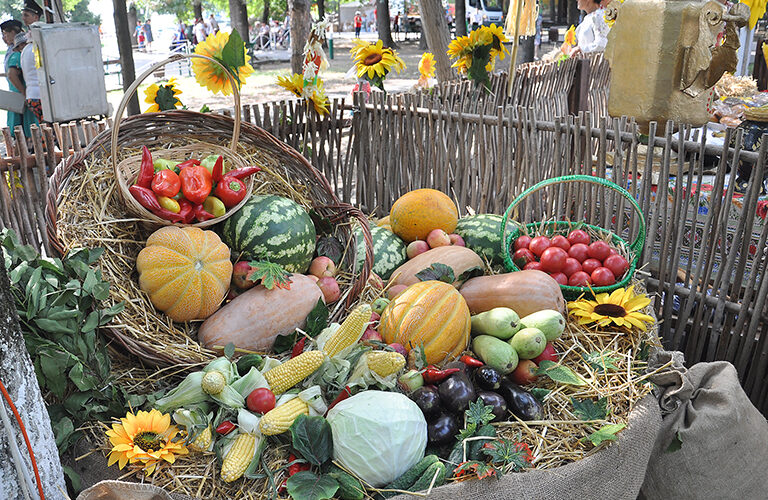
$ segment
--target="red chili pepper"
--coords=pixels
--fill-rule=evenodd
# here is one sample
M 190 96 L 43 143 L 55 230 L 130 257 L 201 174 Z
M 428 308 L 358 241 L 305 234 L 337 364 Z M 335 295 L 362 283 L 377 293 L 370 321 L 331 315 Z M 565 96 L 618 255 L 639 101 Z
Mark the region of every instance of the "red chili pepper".
M 299 472 L 302 471 L 310 470 L 311 466 L 307 463 L 294 463 L 288 466 L 288 478 Z M 297 457 L 293 454 L 289 454 L 288 462 L 290 463 L 296 461 Z
M 149 188 L 152 182 L 154 175 L 154 167 L 152 158 L 150 152 L 146 146 L 142 146 L 142 156 L 139 174 L 135 185 L 144 188 Z
M 441 382 L 454 373 L 458 372 L 462 369 L 458 368 L 453 368 L 445 369 L 441 370 L 431 365 L 430 365 L 422 373 L 425 383 L 430 384 L 437 384 Z
M 245 198 L 247 189 L 243 181 L 239 179 L 228 176 L 223 177 L 214 190 L 214 195 L 221 200 L 227 208 L 231 208 L 239 203 Z
M 291 359 L 292 359 L 302 354 L 305 346 L 306 341 L 306 337 L 301 337 L 303 338 L 299 339 L 293 347 L 291 355 Z
M 129 191 L 136 200 L 145 208 L 157 216 L 173 222 L 179 222 L 183 220 L 180 214 L 175 213 L 161 207 L 154 192 L 150 189 L 134 185 L 129 188 Z
M 211 214 L 204 209 L 202 205 L 199 204 L 194 206 L 193 213 L 194 211 L 194 216 L 198 222 L 203 222 L 215 218 L 215 216 Z
M 174 171 L 165 169 L 167 170 L 161 170 L 155 174 L 151 184 L 151 189 L 159 196 L 163 196 L 171 198 L 177 195 L 180 190 L 180 180 L 178 175 Z
M 484 364 L 483 362 L 479 360 L 468 355 L 463 355 L 460 357 L 460 361 L 469 367 L 471 367 L 475 368 L 483 366 Z
M 221 180 L 223 171 L 223 156 L 219 155 L 213 167 L 211 172 L 212 178 L 214 182 L 218 182 Z
M 178 200 L 180 206 L 180 210 L 178 215 L 183 218 L 183 224 L 190 224 L 194 218 L 194 207 L 188 200 L 181 198 L 183 199 Z
M 328 407 L 328 411 L 336 405 L 342 401 L 352 396 L 350 386 L 346 386 Z M 326 414 L 327 416 L 327 411 Z
M 182 170 L 187 167 L 192 166 L 196 166 L 200 165 L 201 161 L 197 159 L 190 159 L 176 165 L 176 169 Z
M 189 166 L 183 169 L 179 174 L 181 189 L 185 197 L 191 202 L 195 204 L 202 204 L 210 194 L 212 189 L 212 180 L 211 173 L 205 167 L 199 166 Z
M 249 167 L 245 167 L 237 169 L 227 172 L 226 177 L 233 177 L 241 180 L 260 171 L 260 167 L 253 166 Z
M 224 421 L 214 430 L 220 435 L 226 435 L 233 431 L 237 427 L 234 423 L 230 421 Z

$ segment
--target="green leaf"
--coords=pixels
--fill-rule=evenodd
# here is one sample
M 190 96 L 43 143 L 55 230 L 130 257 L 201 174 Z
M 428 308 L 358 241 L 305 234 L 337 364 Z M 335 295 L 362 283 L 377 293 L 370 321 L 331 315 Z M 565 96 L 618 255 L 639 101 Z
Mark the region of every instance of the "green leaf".
M 47 332 L 55 334 L 73 334 L 76 332 L 71 328 L 69 327 L 67 323 L 52 320 L 44 318 L 35 318 L 33 321 L 39 328 Z
M 181 105 L 181 101 L 174 94 L 173 86 L 169 85 L 159 85 L 155 100 L 158 105 L 160 111 L 166 111 L 176 109 L 177 105 Z
M 602 442 L 616 440 L 616 434 L 627 426 L 624 424 L 607 424 L 602 427 L 585 438 L 581 440 L 588 439 L 595 446 L 599 446 Z
M 471 475 L 475 476 L 479 479 L 482 479 L 495 476 L 497 472 L 496 468 L 483 462 L 473 460 L 462 463 L 454 469 L 453 474 L 456 477 Z
M 329 218 L 324 216 L 312 208 L 309 212 L 310 217 L 314 224 L 317 234 L 331 234 L 334 227 Z
M 608 417 L 607 406 L 607 400 L 605 397 L 598 399 L 596 403 L 590 399 L 578 400 L 572 397 L 571 401 L 574 407 L 574 414 L 584 421 L 600 420 L 604 420 Z
M 470 401 L 469 407 L 465 412 L 467 424 L 474 423 L 477 427 L 481 427 L 489 423 L 494 419 L 493 406 L 484 404 L 482 398 L 478 398 L 476 402 Z
M 310 471 L 301 471 L 288 478 L 286 485 L 288 492 L 294 500 L 324 500 L 332 498 L 340 486 L 336 480 L 326 475 L 318 476 Z
M 80 391 L 87 391 L 95 388 L 92 378 L 85 376 L 84 372 L 84 368 L 82 363 L 78 362 L 70 369 L 69 374 L 70 379 Z
M 70 319 L 77 318 L 81 314 L 79 310 L 75 309 L 66 309 L 62 307 L 55 308 L 51 308 L 50 313 L 46 315 L 46 319 L 54 321 L 64 321 Z
M 331 458 L 333 451 L 333 443 L 330 425 L 325 418 L 318 416 L 312 416 L 300 415 L 293 423 L 290 428 L 293 447 L 304 459 L 313 464 L 319 466 L 323 464 Z
M 665 452 L 670 453 L 677 451 L 681 449 L 683 443 L 679 432 L 677 432 L 670 443 Z
M 460 275 L 455 281 L 463 282 L 475 277 L 483 276 L 485 272 L 484 268 L 480 266 L 476 266 L 467 270 Z
M 252 281 L 256 281 L 261 280 L 261 284 L 266 288 L 270 290 L 276 287 L 290 290 L 290 274 L 282 266 L 266 261 L 252 261 L 248 264 L 253 268 L 253 272 L 246 278 Z
M 485 444 L 482 449 L 483 453 L 489 457 L 491 463 L 505 470 L 514 471 L 520 470 L 531 467 L 532 456 L 529 448 L 526 443 L 517 442 L 518 437 L 514 440 L 503 438 L 495 440 Z
M 202 113 L 210 113 L 211 111 L 211 110 L 207 104 L 204 104 L 201 108 L 199 112 Z
M 553 392 L 549 389 L 539 388 L 532 388 L 529 392 L 540 402 L 544 403 L 544 399 L 549 393 Z
M 63 417 L 57 421 L 53 424 L 53 430 L 57 447 L 61 448 L 62 445 L 69 437 L 74 431 L 74 427 L 73 423 L 71 419 L 67 417 Z
M 606 355 L 598 351 L 593 351 L 588 354 L 582 354 L 582 357 L 586 363 L 590 365 L 597 373 L 605 373 L 611 370 L 615 371 L 619 369 L 615 364 L 619 358 Z
M 63 471 L 69 480 L 74 491 L 77 493 L 81 492 L 83 489 L 82 480 L 79 474 L 75 470 L 68 466 L 62 465 Z
M 100 315 L 100 311 L 92 311 L 88 316 L 82 326 L 81 331 L 84 333 L 95 331 L 95 330 L 99 325 Z
M 434 263 L 429 267 L 417 272 L 415 276 L 421 281 L 426 281 L 433 280 L 442 281 L 451 284 L 455 281 L 455 276 L 452 268 L 451 267 L 441 263 Z
M 274 342 L 272 349 L 276 354 L 282 353 L 292 349 L 296 342 L 298 337 L 298 333 L 294 333 L 287 335 L 277 335 Z
M 109 291 L 110 287 L 109 283 L 105 282 L 99 282 L 93 287 L 93 291 L 92 293 L 94 298 L 98 300 L 106 300 L 109 296 Z
M 306 333 L 313 338 L 320 334 L 328 325 L 329 314 L 331 313 L 321 297 L 307 317 Z
M 245 45 L 240 35 L 237 30 L 233 29 L 228 40 L 227 44 L 223 47 L 220 61 L 232 73 L 239 86 L 241 83 L 239 73 L 239 68 L 245 64 Z
M 234 343 L 230 342 L 228 343 L 227 343 L 224 349 L 224 354 L 226 358 L 231 360 L 234 356 L 235 352 L 235 347 Z
M 586 381 L 583 378 L 568 367 L 560 365 L 548 360 L 542 360 L 536 374 L 538 376 L 546 375 L 555 382 L 579 386 L 586 385 Z

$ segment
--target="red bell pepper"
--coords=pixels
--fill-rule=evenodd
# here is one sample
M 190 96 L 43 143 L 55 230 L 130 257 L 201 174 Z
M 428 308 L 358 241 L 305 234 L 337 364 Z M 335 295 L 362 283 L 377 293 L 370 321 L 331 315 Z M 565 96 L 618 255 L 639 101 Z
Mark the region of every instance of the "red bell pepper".
M 152 158 L 150 152 L 146 146 L 142 146 L 142 156 L 139 174 L 135 185 L 144 188 L 149 188 L 152 182 L 154 175 L 154 167 Z
M 236 427 L 236 426 L 233 422 L 229 421 L 223 421 L 215 430 L 218 434 L 222 435 L 226 435 L 233 431 Z
M 199 204 L 194 206 L 194 216 L 198 222 L 203 222 L 215 218 L 215 216 L 206 211 L 201 204 Z
M 185 197 L 194 204 L 202 204 L 210 194 L 212 189 L 212 180 L 211 173 L 204 167 L 197 165 L 195 166 L 189 166 L 183 169 L 179 174 L 181 189 Z
M 179 214 L 172 212 L 160 206 L 159 202 L 154 192 L 150 189 L 134 185 L 129 188 L 129 191 L 134 198 L 145 208 L 157 216 L 173 222 L 180 222 L 184 219 Z
M 201 161 L 198 159 L 190 159 L 176 165 L 176 169 L 182 170 L 187 167 L 192 166 L 196 166 L 200 165 Z
M 483 366 L 484 364 L 483 362 L 471 356 L 467 355 L 463 355 L 460 357 L 460 361 L 469 367 L 475 368 Z
M 212 169 L 211 174 L 212 178 L 214 182 L 218 182 L 221 180 L 223 172 L 223 156 L 219 155 Z
M 180 210 L 178 215 L 184 219 L 181 221 L 185 224 L 190 224 L 194 218 L 194 207 L 188 200 L 181 198 L 178 202 L 180 206 Z
M 161 170 L 154 175 L 151 184 L 151 189 L 159 196 L 163 196 L 171 198 L 178 194 L 181 186 L 179 177 L 173 170 L 169 170 Z
M 422 374 L 422 375 L 426 384 L 438 384 L 454 373 L 459 372 L 461 368 L 453 368 L 445 369 L 441 370 L 431 365 L 426 368 Z
M 249 167 L 245 167 L 233 170 L 226 173 L 226 177 L 232 177 L 241 180 L 260 171 L 260 167 L 254 166 Z
M 328 407 L 326 413 L 336 405 L 342 401 L 352 396 L 350 386 L 346 386 L 333 401 Z
M 239 203 L 245 198 L 247 189 L 243 181 L 228 175 L 223 177 L 214 190 L 214 195 L 222 201 L 227 208 L 231 208 Z
M 306 341 L 306 337 L 301 337 L 303 338 L 299 339 L 293 347 L 291 355 L 291 359 L 292 359 L 302 354 L 305 346 Z

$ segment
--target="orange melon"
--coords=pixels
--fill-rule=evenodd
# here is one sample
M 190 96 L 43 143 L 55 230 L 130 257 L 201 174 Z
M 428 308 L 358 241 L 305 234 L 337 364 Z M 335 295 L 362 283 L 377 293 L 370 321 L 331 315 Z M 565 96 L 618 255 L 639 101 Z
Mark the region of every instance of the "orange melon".
M 230 251 L 215 232 L 193 227 L 166 226 L 152 233 L 137 258 L 140 288 L 148 294 L 153 305 L 175 321 L 180 322 L 206 318 L 215 312 L 226 296 L 232 275 L 233 266 L 230 260 Z
M 466 349 L 470 336 L 470 316 L 468 307 L 463 297 L 452 285 L 438 281 L 424 281 L 410 286 L 391 301 L 381 315 L 379 331 L 386 343 L 401 343 L 408 351 L 422 345 L 428 364 L 436 364 L 454 359 Z
M 407 243 L 417 240 L 425 240 L 430 231 L 440 228 L 449 234 L 453 232 L 458 222 L 458 211 L 456 205 L 445 193 L 432 189 L 418 189 L 402 195 L 393 205 L 390 214 L 390 224 L 393 232 Z

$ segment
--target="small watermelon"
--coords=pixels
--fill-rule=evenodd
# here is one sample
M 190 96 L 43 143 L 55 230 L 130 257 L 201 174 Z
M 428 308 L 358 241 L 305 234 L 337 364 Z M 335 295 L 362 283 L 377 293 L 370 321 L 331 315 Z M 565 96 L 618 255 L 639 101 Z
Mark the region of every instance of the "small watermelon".
M 370 226 L 373 242 L 374 259 L 373 272 L 386 281 L 390 276 L 392 272 L 400 266 L 407 260 L 405 243 L 397 236 L 389 230 L 379 226 Z M 357 239 L 357 257 L 356 272 L 361 270 L 365 260 L 365 246 L 361 229 L 358 225 L 355 230 L 355 235 Z
M 458 223 L 454 232 L 459 235 L 464 239 L 466 246 L 489 261 L 493 265 L 503 265 L 503 257 L 500 234 L 501 228 L 502 216 L 494 214 L 478 214 L 461 218 Z
M 265 260 L 281 265 L 287 272 L 302 273 L 307 271 L 315 249 L 316 231 L 310 216 L 300 205 L 287 198 L 271 195 L 253 196 L 234 214 L 225 221 L 221 230 L 222 239 L 235 255 L 242 254 L 244 259 Z

